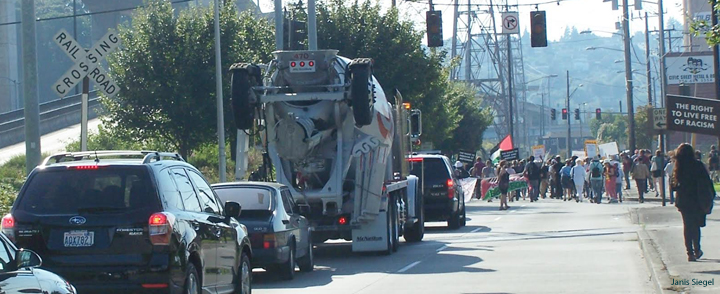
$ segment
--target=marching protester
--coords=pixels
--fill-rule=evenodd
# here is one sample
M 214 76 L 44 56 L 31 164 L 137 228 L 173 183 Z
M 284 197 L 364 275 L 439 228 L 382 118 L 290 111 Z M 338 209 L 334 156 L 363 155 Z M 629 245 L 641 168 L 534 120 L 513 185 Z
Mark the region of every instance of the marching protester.
M 506 210 L 510 208 L 507 203 L 508 201 L 509 179 L 509 175 L 515 173 L 513 169 L 507 166 L 508 164 L 506 160 L 501 160 L 499 164 L 498 175 L 498 187 L 500 191 L 501 195 L 500 200 L 500 206 L 499 210 Z
M 621 167 L 619 162 L 615 162 L 615 168 L 617 171 L 618 177 L 617 175 L 616 181 L 616 185 L 615 189 L 618 197 L 619 202 L 622 203 L 623 201 L 622 195 L 623 187 L 623 179 L 627 177 L 626 176 L 625 173 Z
M 582 202 L 584 198 L 582 194 L 585 182 L 586 172 L 582 159 L 577 159 L 575 166 L 571 168 L 571 177 L 575 187 L 575 197 L 576 202 Z
M 671 189 L 677 193 L 675 205 L 681 213 L 683 222 L 685 245 L 688 257 L 688 261 L 695 261 L 703 255 L 700 244 L 701 232 L 700 228 L 705 226 L 706 220 L 706 215 L 711 213 L 715 192 L 712 181 L 703 163 L 695 158 L 695 154 L 691 145 L 684 143 L 679 146 L 675 153 L 675 165 L 671 181 Z
M 617 198 L 618 198 L 616 190 L 616 180 L 618 176 L 618 172 L 614 165 L 613 165 L 609 159 L 604 160 L 604 167 L 605 173 L 604 171 L 605 183 L 605 190 L 610 198 L 609 203 L 617 203 Z
M 649 178 L 650 174 L 649 170 L 647 166 L 642 160 L 638 159 L 635 163 L 631 170 L 632 177 L 635 181 L 637 187 L 638 193 L 638 199 L 639 203 L 644 203 L 644 194 L 647 190 L 647 179 Z
M 674 154 L 673 154 L 664 169 L 665 174 L 667 178 L 667 183 L 671 182 L 672 177 L 674 170 L 675 163 Z M 667 190 L 669 190 L 670 204 L 673 204 L 675 201 L 674 195 L 674 191 L 671 187 Z M 667 185 L 670 186 L 669 184 Z
M 465 170 L 463 163 L 459 161 L 456 161 L 454 167 L 455 165 L 455 169 L 454 172 L 456 177 L 460 179 L 469 177 L 469 173 Z
M 573 183 L 571 177 L 571 159 L 566 159 L 565 164 L 560 171 L 561 177 L 561 181 L 564 194 L 563 197 L 563 201 L 567 201 L 572 198 Z
M 540 177 L 540 169 L 534 161 L 535 160 L 534 156 L 530 156 L 524 170 L 524 175 L 528 180 L 530 201 L 532 202 L 537 201 L 539 193 Z
M 665 158 L 661 151 L 662 150 L 657 149 L 655 155 L 651 160 L 651 167 L 650 169 L 656 194 L 658 198 L 661 186 L 661 182 L 664 176 L 663 174 L 665 166 Z
M 546 195 L 549 185 L 550 171 L 549 173 L 550 168 L 549 167 L 552 161 L 548 160 L 549 161 L 543 162 L 541 169 L 540 167 L 540 191 L 539 191 L 542 198 L 545 199 Z
M 553 167 L 552 165 L 553 182 L 554 182 L 552 186 L 553 190 L 551 197 L 558 199 L 561 199 L 563 196 L 563 189 L 561 179 L 561 174 L 560 172 L 564 165 L 562 161 L 560 155 L 557 155 L 554 160 Z
M 716 150 L 716 146 L 712 144 L 710 152 L 708 154 L 708 165 L 710 172 L 711 179 L 715 182 L 720 182 L 720 153 Z
M 481 172 L 481 177 L 484 178 L 496 177 L 495 169 L 492 164 L 492 162 L 491 160 L 487 160 Z
M 623 152 L 622 157 L 621 155 L 622 165 L 622 170 L 624 174 L 625 184 L 625 190 L 629 190 L 630 188 L 630 170 L 633 164 L 633 161 L 628 154 L 629 153 Z
M 481 156 L 480 158 L 479 156 L 474 164 L 472 171 L 472 176 L 475 177 L 482 178 L 482 172 L 485 166 L 485 165 L 483 162 Z
M 590 185 L 594 199 L 592 201 L 596 203 L 600 204 L 602 200 L 603 186 L 603 167 L 599 160 L 600 156 L 593 158 L 588 168 L 589 172 Z

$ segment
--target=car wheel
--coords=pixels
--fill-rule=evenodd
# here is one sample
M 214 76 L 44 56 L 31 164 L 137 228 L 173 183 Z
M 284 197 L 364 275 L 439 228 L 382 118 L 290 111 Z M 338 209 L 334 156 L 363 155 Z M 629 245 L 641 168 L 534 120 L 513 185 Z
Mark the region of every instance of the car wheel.
M 240 264 L 238 270 L 238 274 L 236 286 L 234 293 L 239 294 L 251 294 L 252 290 L 252 268 L 251 264 L 250 259 L 244 251 L 241 256 Z
M 301 272 L 312 272 L 314 269 L 314 265 L 313 244 L 308 239 L 308 250 L 305 256 L 299 259 L 298 264 L 299 267 Z M 307 236 L 311 237 L 310 232 Z
M 461 211 L 457 211 L 457 212 L 451 214 L 449 220 L 447 221 L 448 225 L 449 228 L 454 230 L 459 228 L 461 223 Z
M 295 246 L 291 242 L 290 249 L 289 257 L 288 261 L 280 265 L 280 276 L 285 280 L 292 280 L 294 277 L 296 264 L 295 261 Z
M 187 269 L 184 291 L 185 294 L 200 294 L 200 282 L 199 277 L 197 271 L 192 263 L 189 263 Z
M 466 226 L 466 208 L 465 204 L 463 204 L 462 215 L 462 219 L 460 225 L 462 226 Z M 464 202 L 464 199 L 463 200 Z

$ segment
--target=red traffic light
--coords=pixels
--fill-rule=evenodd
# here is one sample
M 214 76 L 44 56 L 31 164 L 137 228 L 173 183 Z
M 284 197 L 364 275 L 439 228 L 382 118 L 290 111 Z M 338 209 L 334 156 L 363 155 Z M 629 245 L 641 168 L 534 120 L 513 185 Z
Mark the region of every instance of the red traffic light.
M 562 113 L 565 114 L 567 114 L 568 110 L 566 109 L 562 109 Z

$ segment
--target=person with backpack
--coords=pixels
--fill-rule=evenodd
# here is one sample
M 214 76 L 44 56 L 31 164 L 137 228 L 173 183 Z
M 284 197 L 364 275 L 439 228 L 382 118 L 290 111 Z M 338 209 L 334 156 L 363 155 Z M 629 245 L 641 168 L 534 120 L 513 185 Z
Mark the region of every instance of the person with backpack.
M 530 201 L 534 202 L 538 200 L 540 180 L 540 169 L 534 161 L 535 160 L 534 156 L 530 156 L 526 165 L 524 169 L 524 175 L 528 180 Z
M 696 159 L 691 145 L 684 143 L 679 146 L 675 153 L 675 166 L 671 180 L 671 187 L 676 193 L 676 200 L 675 205 L 681 214 L 683 222 L 685 247 L 687 252 L 688 261 L 695 261 L 701 257 L 703 253 L 700 247 L 701 227 L 705 227 L 707 214 L 711 213 L 716 192 L 708 173 L 702 162 Z
M 599 155 L 593 159 L 589 166 L 590 176 L 589 175 L 590 184 L 594 198 L 593 201 L 595 203 L 600 204 L 602 200 L 603 186 L 603 167 L 599 159 L 600 159 Z
M 584 198 L 582 194 L 585 181 L 586 173 L 585 167 L 584 167 L 582 159 L 577 159 L 575 165 L 571 169 L 571 177 L 575 187 L 575 197 L 576 202 L 582 202 Z
M 562 187 L 564 191 L 563 200 L 567 201 L 572 198 L 573 183 L 571 176 L 571 160 L 567 159 L 565 162 L 565 166 L 563 166 L 560 172 Z

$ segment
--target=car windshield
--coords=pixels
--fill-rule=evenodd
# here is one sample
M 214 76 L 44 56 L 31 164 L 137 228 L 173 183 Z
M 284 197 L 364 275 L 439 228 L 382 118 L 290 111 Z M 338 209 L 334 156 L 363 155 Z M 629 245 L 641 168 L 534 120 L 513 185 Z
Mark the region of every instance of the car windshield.
M 149 176 L 144 168 L 116 168 L 106 167 L 92 170 L 73 169 L 42 171 L 33 176 L 28 183 L 17 209 L 32 213 L 45 214 L 75 214 L 80 212 L 95 213 L 108 213 L 149 207 L 157 202 L 157 197 L 153 197 Z
M 233 201 L 239 203 L 241 206 L 243 211 L 267 211 L 271 210 L 272 197 L 271 196 L 272 190 L 263 188 L 251 187 L 224 187 L 222 188 L 215 188 L 215 191 L 220 199 L 224 202 L 227 201 Z

